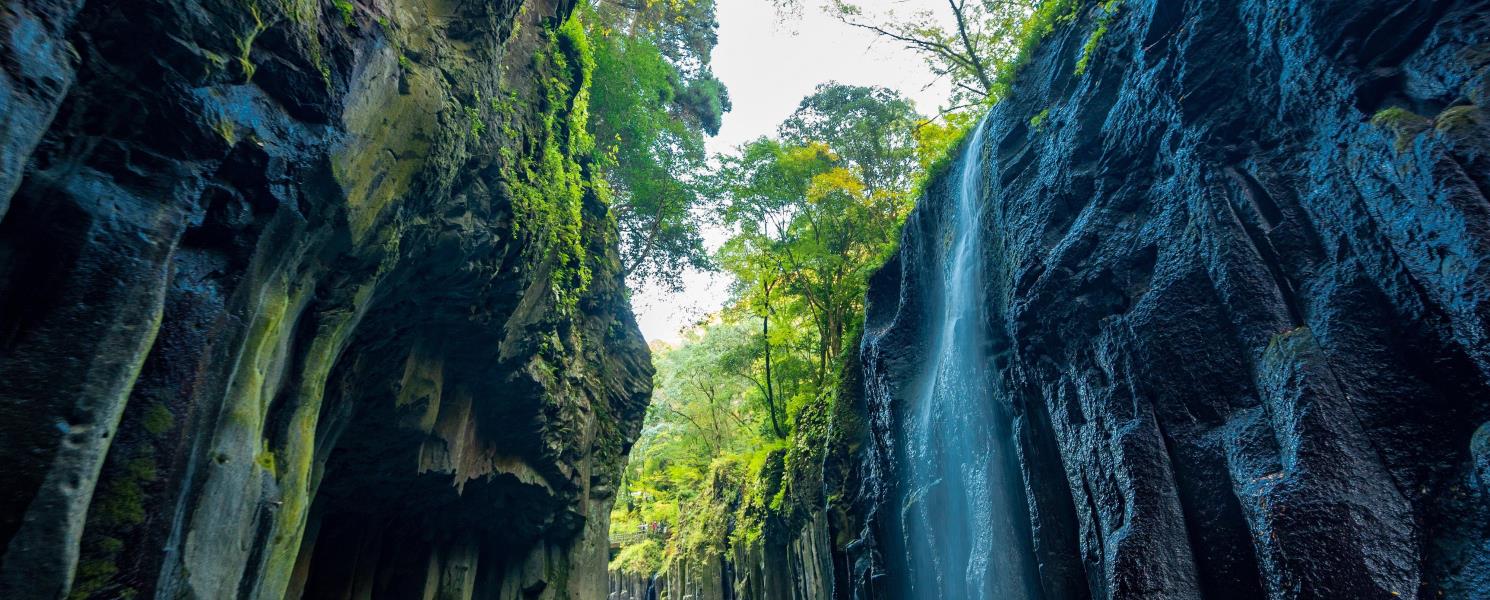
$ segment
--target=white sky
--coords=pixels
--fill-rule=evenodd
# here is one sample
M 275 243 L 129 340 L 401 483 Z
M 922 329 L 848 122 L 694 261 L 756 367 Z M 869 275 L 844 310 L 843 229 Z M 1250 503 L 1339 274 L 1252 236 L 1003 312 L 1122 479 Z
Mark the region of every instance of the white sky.
M 728 87 L 733 109 L 725 115 L 719 135 L 707 141 L 710 152 L 725 152 L 762 135 L 773 135 L 777 127 L 818 84 L 830 81 L 859 85 L 877 85 L 894 89 L 914 100 L 920 113 L 931 114 L 946 101 L 949 91 L 945 82 L 935 81 L 920 58 L 904 48 L 836 20 L 825 13 L 823 0 L 803 0 L 800 18 L 779 16 L 771 0 L 716 0 L 720 39 L 712 60 L 715 75 Z M 648 340 L 677 342 L 680 330 L 719 309 L 727 298 L 728 279 L 721 274 L 687 273 L 683 292 L 669 293 L 650 288 L 634 291 L 632 302 L 642 332 Z M 890 9 L 906 14 L 927 0 L 862 0 L 858 3 L 872 13 Z M 711 249 L 723 241 L 723 232 L 709 234 Z

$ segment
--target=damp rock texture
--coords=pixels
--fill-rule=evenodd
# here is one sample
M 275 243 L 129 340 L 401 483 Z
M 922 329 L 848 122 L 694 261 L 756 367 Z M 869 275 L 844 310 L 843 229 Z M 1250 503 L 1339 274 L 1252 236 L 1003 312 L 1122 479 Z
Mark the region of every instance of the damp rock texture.
M 905 517 L 937 490 L 907 489 L 906 420 L 917 413 L 917 374 L 931 354 L 924 331 L 941 310 L 936 274 L 944 265 L 960 169 L 976 169 L 985 282 L 979 296 L 988 334 L 981 365 L 995 381 L 990 399 L 1010 411 L 1026 515 L 1044 598 L 1485 598 L 1490 589 L 1490 216 L 1490 4 L 1480 1 L 1124 0 L 1081 4 L 1071 19 L 1056 26 L 988 117 L 980 155 L 935 180 L 906 225 L 899 251 L 871 282 L 861 361 L 868 435 L 854 493 L 863 528 L 845 550 L 852 577 L 837 584 L 859 597 L 914 598 Z
M 648 400 L 652 367 L 621 287 L 613 222 L 590 177 L 584 121 L 591 61 L 583 33 L 568 17 L 573 5 L 564 1 L 318 0 L 10 0 L 0 4 L 0 465 L 0 597 L 9 598 L 602 598 L 606 595 L 607 521 L 617 477 Z

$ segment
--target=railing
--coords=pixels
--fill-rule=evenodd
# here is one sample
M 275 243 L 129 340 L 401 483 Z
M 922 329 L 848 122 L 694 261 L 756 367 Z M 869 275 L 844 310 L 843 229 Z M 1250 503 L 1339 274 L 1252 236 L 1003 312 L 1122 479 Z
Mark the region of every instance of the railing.
M 631 531 L 623 533 L 612 533 L 609 537 L 609 542 L 612 548 L 635 544 L 649 538 L 662 542 L 668 538 L 670 531 L 665 527 L 660 527 L 656 529 L 643 531 Z
M 609 538 L 611 546 L 622 545 L 632 545 L 644 540 L 648 535 L 644 532 L 629 532 L 631 533 L 613 534 Z

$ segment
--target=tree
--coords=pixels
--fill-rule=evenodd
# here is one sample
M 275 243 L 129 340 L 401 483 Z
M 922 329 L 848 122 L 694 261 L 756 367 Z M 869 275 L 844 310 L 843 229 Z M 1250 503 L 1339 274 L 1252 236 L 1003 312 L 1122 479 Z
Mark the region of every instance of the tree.
M 596 61 L 591 91 L 590 127 L 597 141 L 594 160 L 610 185 L 610 203 L 620 231 L 621 258 L 628 281 L 634 286 L 648 281 L 676 288 L 685 269 L 710 269 L 696 213 L 703 210 L 698 181 L 706 167 L 703 136 L 717 133 L 723 113 L 730 109 L 727 91 L 708 68 L 716 25 L 712 0 L 685 0 L 678 2 L 603 0 L 584 13 Z
M 720 222 L 732 232 L 713 259 L 733 279 L 728 306 L 685 336 L 682 346 L 656 351 L 657 386 L 642 435 L 634 447 L 612 523 L 618 532 L 635 531 L 637 526 L 661 521 L 677 534 L 666 542 L 665 561 L 697 559 L 697 549 L 717 542 L 722 523 L 734 523 L 738 532 L 760 527 L 760 513 L 745 509 L 752 503 L 721 500 L 720 489 L 748 490 L 771 456 L 785 461 L 801 448 L 821 448 L 823 432 L 804 419 L 823 414 L 836 389 L 835 373 L 860 318 L 868 274 L 882 263 L 911 204 L 911 189 L 923 172 L 918 161 L 926 142 L 950 147 L 955 136 L 954 127 L 916 128 L 921 119 L 907 100 L 886 89 L 830 84 L 818 87 L 779 128 L 779 137 L 757 139 L 721 159 L 705 193 L 721 202 Z M 642 548 L 625 555 L 641 569 L 655 568 Z
M 779 126 L 779 135 L 785 143 L 801 145 L 817 142 L 825 144 L 848 165 L 871 192 L 902 193 L 909 188 L 917 165 L 913 160 L 916 144 L 913 135 L 920 118 L 911 102 L 888 88 L 845 85 L 832 82 L 818 85 L 813 94 L 803 99 L 794 113 Z
M 819 87 L 781 127 L 782 140 L 757 139 L 724 161 L 720 177 L 728 201 L 724 220 L 737 231 L 726 247 L 722 264 L 742 285 L 737 291 L 743 302 L 759 302 L 765 277 L 779 278 L 781 298 L 772 305 L 773 310 L 798 315 L 817 331 L 813 375 L 815 385 L 824 385 L 862 305 L 862 295 L 868 272 L 881 261 L 910 205 L 909 190 L 916 169 L 914 127 L 919 118 L 908 101 L 888 90 L 831 84 Z
M 998 86 L 998 68 L 1011 63 L 1020 49 L 1018 42 L 1026 22 L 1039 4 L 1039 0 L 947 0 L 944 13 L 923 8 L 907 14 L 889 11 L 876 15 L 868 14 L 863 8 L 849 0 L 833 0 L 830 11 L 844 23 L 867 30 L 901 44 L 922 55 L 934 73 L 948 78 L 953 86 L 953 108 L 965 108 L 996 98 Z

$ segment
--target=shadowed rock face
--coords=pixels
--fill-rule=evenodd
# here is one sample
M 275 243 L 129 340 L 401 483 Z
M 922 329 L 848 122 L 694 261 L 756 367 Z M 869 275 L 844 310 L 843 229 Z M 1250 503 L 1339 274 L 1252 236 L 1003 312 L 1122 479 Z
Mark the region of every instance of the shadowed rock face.
M 939 273 L 952 235 L 959 169 L 973 163 L 981 177 L 983 289 L 987 342 L 979 351 L 998 403 L 1009 410 L 1044 598 L 1481 598 L 1490 588 L 1490 378 L 1490 3 L 1464 1 L 1353 2 L 1123 0 L 1109 17 L 1094 5 L 1050 36 L 982 128 L 982 158 L 954 168 L 928 191 L 906 226 L 899 252 L 872 281 L 862 355 L 868 434 L 857 513 L 869 523 L 847 551 L 857 597 L 927 598 L 910 573 L 908 515 L 916 512 L 906 434 L 921 408 L 918 378 L 934 355 L 927 330 L 940 315 Z M 1106 22 L 1084 75 L 1073 74 L 1093 31 Z
M 590 599 L 605 596 L 606 531 L 615 478 L 638 428 L 650 389 L 651 366 L 624 295 L 610 218 L 588 187 L 556 188 L 553 182 L 587 180 L 576 123 L 586 84 L 584 46 L 557 30 L 572 4 L 419 0 L 161 0 L 134 2 L 11 0 L 0 5 L 0 463 L 6 476 L 0 494 L 0 597 L 389 597 Z M 544 155 L 561 157 L 563 173 L 545 173 Z

